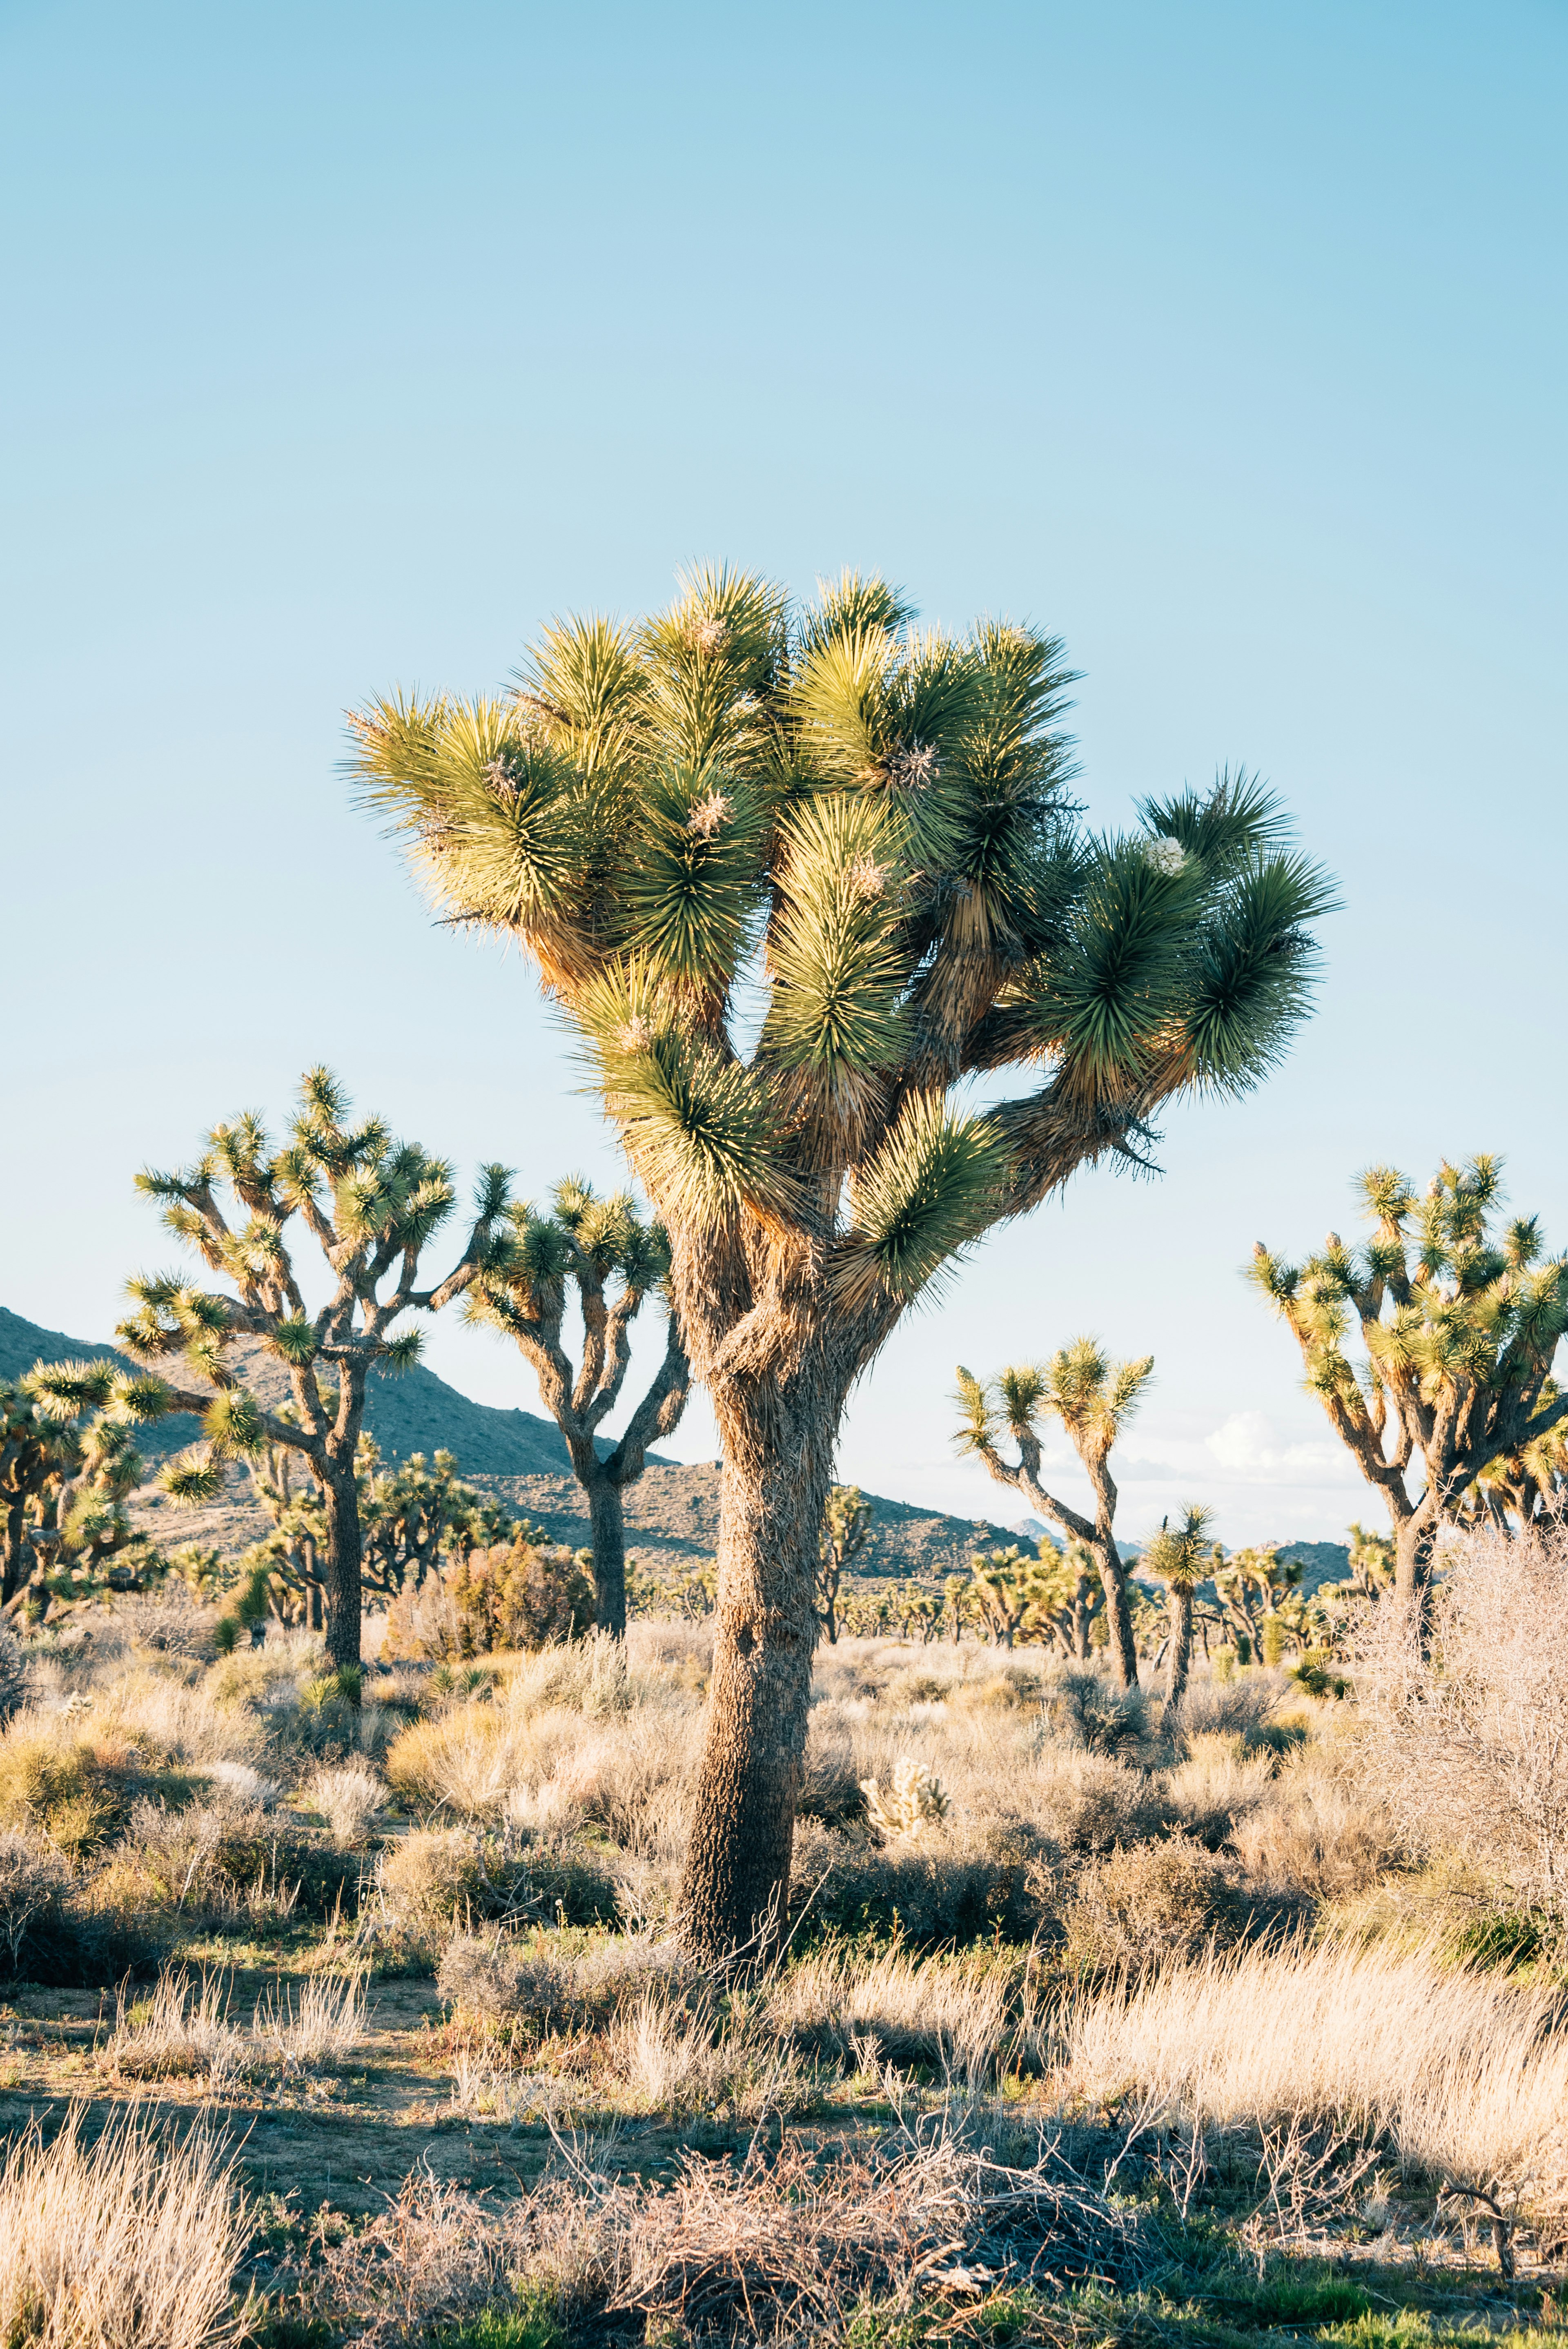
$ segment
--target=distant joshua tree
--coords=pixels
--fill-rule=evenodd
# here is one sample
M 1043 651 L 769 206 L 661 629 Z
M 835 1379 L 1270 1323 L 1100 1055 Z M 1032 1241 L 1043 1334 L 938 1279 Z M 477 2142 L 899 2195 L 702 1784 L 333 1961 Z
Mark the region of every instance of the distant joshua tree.
M 1110 1650 L 1119 1682 L 1124 1690 L 1138 1685 L 1137 1651 L 1125 1569 L 1113 1533 L 1118 1494 L 1109 1468 L 1109 1451 L 1137 1406 L 1152 1373 L 1153 1357 L 1113 1364 L 1094 1338 L 1085 1337 L 1060 1350 L 1044 1365 L 1015 1365 L 984 1384 L 962 1365 L 957 1368 L 957 1399 L 965 1416 L 956 1440 L 959 1451 L 978 1456 L 995 1479 L 1022 1493 L 1037 1510 L 1093 1552 L 1103 1584 Z M 1043 1487 L 1039 1419 L 1048 1413 L 1059 1418 L 1079 1456 L 1095 1495 L 1095 1517 L 1088 1519 Z M 1016 1462 L 1007 1462 L 997 1446 L 1005 1430 L 1018 1448 Z
M 490 1262 L 510 1177 L 495 1164 L 480 1174 L 474 1222 L 460 1257 L 438 1283 L 418 1287 L 420 1256 L 456 1205 L 449 1164 L 395 1140 L 379 1118 L 346 1126 L 347 1096 L 325 1069 L 306 1074 L 287 1143 L 275 1152 L 259 1117 L 251 1113 L 211 1130 L 203 1156 L 185 1173 L 143 1172 L 137 1185 L 164 1205 L 164 1225 L 232 1284 L 237 1295 L 204 1290 L 181 1273 L 139 1278 L 128 1285 L 138 1309 L 116 1333 L 139 1361 L 182 1359 L 205 1389 L 166 1388 L 164 1407 L 200 1414 L 201 1441 L 161 1478 L 173 1499 L 198 1504 L 220 1491 L 227 1461 L 259 1458 L 269 1445 L 300 1453 L 319 1491 L 327 1536 L 322 1570 L 328 1652 L 336 1667 L 358 1664 L 363 1585 L 358 1449 L 371 1371 L 412 1368 L 423 1342 L 417 1328 L 396 1326 L 407 1311 L 434 1312 L 463 1291 Z M 287 1368 L 294 1407 L 289 1414 L 266 1410 L 245 1383 L 231 1355 L 236 1339 L 256 1337 Z M 314 1314 L 307 1311 L 285 1233 L 296 1216 L 319 1245 L 334 1279 L 328 1300 Z
M 0 1504 L 4 1508 L 4 1574 L 0 1603 L 12 1608 L 93 1596 L 100 1589 L 138 1588 L 160 1576 L 165 1562 L 149 1537 L 137 1533 L 123 1505 L 147 1474 L 133 1441 L 134 1427 L 178 1408 L 160 1380 L 129 1374 L 119 1362 L 100 1358 L 35 1366 L 19 1382 L 0 1384 Z
M 585 1180 L 573 1176 L 555 1186 L 548 1216 L 520 1204 L 507 1209 L 496 1254 L 468 1290 L 467 1314 L 513 1337 L 535 1373 L 542 1399 L 562 1433 L 590 1512 L 597 1626 L 620 1640 L 626 1631 L 626 1595 L 623 1492 L 644 1473 L 648 1446 L 675 1432 L 690 1392 L 690 1371 L 676 1313 L 668 1311 L 664 1357 L 617 1442 L 602 1449 L 599 1431 L 619 1400 L 629 1366 L 631 1326 L 649 1296 L 666 1298 L 671 1257 L 663 1227 L 644 1221 L 627 1192 L 601 1200 Z M 583 1328 L 582 1359 L 574 1369 L 562 1337 L 570 1292 L 574 1290 Z
M 817 1586 L 820 1621 L 830 1645 L 838 1640 L 838 1602 L 842 1576 L 869 1541 L 873 1510 L 858 1487 L 835 1485 L 830 1488 L 820 1537 Z
M 1501 1197 L 1501 1160 L 1482 1154 L 1462 1168 L 1445 1162 L 1422 1195 L 1396 1168 L 1373 1166 L 1358 1181 L 1374 1236 L 1358 1250 L 1330 1231 L 1323 1250 L 1298 1268 L 1283 1263 L 1259 1241 L 1248 1271 L 1298 1340 L 1311 1391 L 1393 1518 L 1396 1590 L 1404 1601 L 1425 1603 L 1439 1524 L 1479 1515 L 1504 1526 L 1511 1513 L 1528 1526 L 1564 1471 L 1568 1408 L 1550 1372 L 1568 1317 L 1568 1257 L 1544 1257 L 1538 1217 L 1515 1219 L 1494 1235 L 1488 1221 Z M 1358 1366 L 1345 1348 L 1354 1322 L 1365 1352 Z M 1409 1489 L 1412 1469 L 1425 1478 L 1418 1494 Z
M 1173 1527 L 1167 1517 L 1160 1532 L 1143 1551 L 1140 1562 L 1142 1572 L 1166 1583 L 1171 1616 L 1165 1701 L 1171 1713 L 1179 1710 L 1185 1697 L 1191 1666 L 1194 1592 L 1214 1563 L 1207 1541 L 1214 1512 L 1207 1507 L 1188 1504 Z

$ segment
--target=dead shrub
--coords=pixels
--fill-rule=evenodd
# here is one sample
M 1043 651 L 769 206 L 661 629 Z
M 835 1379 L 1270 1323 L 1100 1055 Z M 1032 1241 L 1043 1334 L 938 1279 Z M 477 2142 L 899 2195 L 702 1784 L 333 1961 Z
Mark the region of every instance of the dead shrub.
M 1364 1781 L 1386 1804 L 1405 1843 L 1418 1855 L 1456 1850 L 1521 1903 L 1568 1922 L 1568 1526 L 1557 1521 L 1513 1538 L 1491 1530 L 1457 1537 L 1444 1548 L 1442 1575 L 1433 1593 L 1429 1642 L 1423 1652 L 1409 1619 L 1391 1604 L 1369 1611 L 1357 1677 L 1365 1725 L 1359 1744 Z

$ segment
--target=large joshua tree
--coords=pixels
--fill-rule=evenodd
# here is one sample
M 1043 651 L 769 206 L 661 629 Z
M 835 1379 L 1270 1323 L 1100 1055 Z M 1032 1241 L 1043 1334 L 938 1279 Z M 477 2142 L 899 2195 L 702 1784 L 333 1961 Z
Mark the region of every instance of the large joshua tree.
M 201 1158 L 184 1173 L 142 1172 L 137 1185 L 163 1205 L 165 1226 L 232 1284 L 236 1295 L 205 1290 L 180 1273 L 139 1278 L 128 1284 L 139 1309 L 116 1330 L 120 1342 L 143 1361 L 182 1359 L 202 1385 L 168 1388 L 163 1408 L 197 1412 L 202 1423 L 200 1444 L 164 1473 L 163 1484 L 175 1500 L 202 1501 L 220 1490 L 226 1463 L 276 1448 L 301 1454 L 320 1495 L 326 1535 L 323 1575 L 328 1653 L 338 1667 L 358 1663 L 360 1648 L 362 1540 L 356 1467 L 368 1380 L 373 1371 L 412 1368 L 422 1340 L 416 1326 L 397 1326 L 408 1310 L 436 1311 L 468 1287 L 487 1262 L 507 1193 L 507 1170 L 489 1165 L 478 1179 L 474 1222 L 459 1259 L 440 1280 L 418 1286 L 421 1254 L 456 1206 L 450 1166 L 413 1143 L 397 1143 L 379 1118 L 346 1125 L 347 1096 L 326 1071 L 307 1072 L 286 1144 L 276 1150 L 254 1113 L 213 1128 Z M 247 1385 L 231 1350 L 241 1337 L 257 1338 L 287 1369 L 293 1411 L 269 1411 Z M 323 1252 L 331 1278 L 325 1302 L 308 1311 L 286 1229 L 296 1215 Z
M 1331 1231 L 1321 1252 L 1298 1268 L 1284 1263 L 1258 1242 L 1249 1274 L 1297 1338 L 1307 1383 L 1391 1516 L 1396 1542 L 1395 1587 L 1401 1602 L 1425 1604 L 1439 1526 L 1480 1509 L 1505 1524 L 1510 1509 L 1529 1523 L 1556 1471 L 1568 1410 L 1550 1374 L 1568 1318 L 1568 1257 L 1545 1257 L 1537 1216 L 1491 1227 L 1501 1195 L 1501 1160 L 1482 1154 L 1463 1167 L 1445 1163 L 1422 1194 L 1396 1168 L 1373 1166 L 1357 1185 L 1374 1235 L 1359 1250 Z M 1346 1348 L 1354 1326 L 1363 1343 L 1359 1367 Z
M 668 1242 L 660 1226 L 645 1221 L 628 1193 L 600 1199 L 582 1178 L 570 1178 L 554 1188 L 548 1216 L 520 1203 L 509 1208 L 494 1258 L 471 1287 L 466 1303 L 469 1318 L 498 1327 L 514 1338 L 537 1376 L 542 1399 L 562 1433 L 590 1509 L 597 1626 L 618 1639 L 625 1636 L 626 1610 L 624 1491 L 644 1473 L 648 1446 L 676 1430 L 689 1393 L 690 1371 L 676 1315 L 668 1314 L 663 1359 L 617 1442 L 601 1448 L 600 1429 L 620 1398 L 629 1365 L 631 1328 L 646 1299 L 666 1288 L 670 1267 Z M 583 1340 L 580 1361 L 574 1369 L 562 1339 L 566 1307 L 573 1289 L 581 1313 Z
M 694 1944 L 720 1953 L 767 1931 L 786 1892 L 807 1723 L 817 1545 L 844 1399 L 923 1291 L 985 1231 L 1047 1198 L 1086 1161 L 1143 1160 L 1159 1103 L 1179 1092 L 1243 1093 L 1276 1061 L 1306 1004 L 1311 921 L 1329 902 L 1322 874 L 1287 849 L 1276 804 L 1244 777 L 1144 804 L 1130 834 L 1090 837 L 1075 820 L 1061 644 L 1036 630 L 987 620 L 963 640 L 914 629 L 907 603 L 882 582 L 847 575 L 804 613 L 758 577 L 705 570 L 665 613 L 632 626 L 569 619 L 546 629 L 511 693 L 491 700 L 384 698 L 356 717 L 355 763 L 370 800 L 403 832 L 428 892 L 448 917 L 507 932 L 532 953 L 670 1240 L 672 1295 L 696 1375 L 710 1391 L 723 1451 L 717 1653 L 682 1901 Z M 987 1108 L 955 1103 L 974 1078 L 995 1095 Z
M 1138 1682 L 1137 1651 L 1125 1568 L 1113 1533 L 1118 1494 L 1109 1468 L 1109 1454 L 1152 1375 L 1153 1357 L 1113 1364 L 1095 1338 L 1083 1337 L 1056 1352 L 1047 1363 L 1010 1366 L 986 1385 L 958 1365 L 957 1399 L 963 1413 L 957 1448 L 978 1456 L 995 1479 L 1022 1493 L 1035 1507 L 1094 1552 L 1104 1591 L 1109 1642 L 1119 1683 L 1126 1690 Z M 1041 1415 L 1058 1416 L 1090 1480 L 1096 1515 L 1089 1520 L 1048 1492 L 1041 1481 Z M 998 1447 L 1005 1433 L 1016 1444 L 1018 1458 L 1009 1462 Z

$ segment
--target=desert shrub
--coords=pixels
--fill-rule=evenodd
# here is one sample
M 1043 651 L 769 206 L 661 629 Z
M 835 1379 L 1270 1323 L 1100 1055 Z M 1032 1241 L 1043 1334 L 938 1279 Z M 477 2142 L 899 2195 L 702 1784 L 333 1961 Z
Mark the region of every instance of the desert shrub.
M 1161 1783 L 1118 1760 L 1088 1752 L 1042 1756 L 1040 1765 L 1028 1780 L 1021 1776 L 1013 1791 L 1016 1799 L 1027 1801 L 1039 1830 L 1067 1853 L 1098 1854 L 1161 1835 L 1177 1821 L 1177 1812 Z
M 96 2142 L 83 2142 L 83 2107 L 75 2106 L 52 2144 L 31 2129 L 11 2143 L 0 2177 L 0 2340 L 53 2349 L 74 2349 L 74 2344 L 114 2344 L 114 2349 L 200 2349 L 226 2333 L 233 2282 L 251 2227 L 245 2206 L 215 2137 L 200 2126 L 179 2139 L 162 2137 L 150 2116 L 112 2115 Z
M 1150 1744 L 1149 1703 L 1141 1688 L 1119 1690 L 1107 1676 L 1088 1667 L 1058 1666 L 1044 1690 L 1044 1710 L 1055 1737 L 1077 1750 L 1116 1757 L 1139 1758 Z
M 1078 1870 L 1061 1914 L 1064 1964 L 1082 1977 L 1132 1971 L 1188 1958 L 1209 1942 L 1233 1940 L 1247 1915 L 1213 1856 L 1188 1837 L 1173 1837 L 1092 1858 Z
M 69 1873 L 56 1850 L 12 1828 L 0 1833 L 0 1952 L 9 1974 L 28 1978 L 36 1946 L 59 1933 L 66 1895 L 70 1882 Z
M 214 1652 L 213 1617 L 185 1586 L 170 1578 L 155 1593 L 118 1596 L 112 1607 L 112 1625 L 129 1645 L 180 1658 L 210 1661 Z
M 226 1761 L 254 1764 L 263 1758 L 266 1740 L 262 1724 L 245 1713 L 220 1704 L 206 1682 L 190 1682 L 167 1667 L 131 1671 L 99 1692 L 84 1732 L 98 1739 L 118 1739 L 135 1751 L 144 1766 L 195 1772 Z
M 221 1761 L 210 1764 L 202 1774 L 215 1795 L 240 1808 L 263 1812 L 271 1809 L 280 1792 L 279 1783 L 246 1763 Z
M 1267 1751 L 1249 1752 L 1240 1733 L 1188 1731 L 1185 1757 L 1164 1775 L 1165 1791 L 1184 1831 L 1215 1850 L 1231 1838 L 1236 1825 L 1265 1799 L 1274 1783 L 1274 1757 Z
M 0 1724 L 4 1724 L 26 1702 L 31 1683 L 32 1667 L 26 1651 L 11 1625 L 0 1619 Z
M 479 2027 L 489 2044 L 529 2049 L 552 2032 L 599 2028 L 654 1993 L 665 2004 L 700 1988 L 700 1980 L 684 1964 L 674 1941 L 640 1934 L 585 1937 L 569 1931 L 537 1930 L 525 1933 L 455 1933 L 442 1954 L 436 1981 L 459 2030 Z
M 69 1723 L 26 1713 L 15 1716 L 0 1739 L 0 1824 L 41 1834 L 75 1854 L 101 1842 L 124 1814 L 127 1770 L 105 1768 L 98 1748 L 71 1734 Z
M 800 1936 L 808 1944 L 826 1932 L 899 1939 L 915 1950 L 962 1946 L 999 1936 L 1011 1941 L 1026 1941 L 1037 1929 L 1048 1901 L 1052 1879 L 1047 1848 L 1024 1826 L 944 1829 L 879 1845 L 861 1835 L 826 1831 L 815 1822 L 803 1822 L 798 1833 L 791 1906 L 805 1912 Z
M 1444 1573 L 1433 1595 L 1429 1644 L 1424 1652 L 1406 1615 L 1390 1606 L 1370 1610 L 1357 1675 L 1366 1723 L 1361 1746 L 1364 1783 L 1380 1794 L 1407 1845 L 1419 1855 L 1456 1850 L 1521 1905 L 1550 1913 L 1568 1929 L 1568 1775 L 1561 1759 L 1568 1748 L 1568 1527 L 1560 1523 L 1512 1538 L 1489 1531 L 1456 1537 L 1444 1551 Z
M 857 1775 L 852 1744 L 846 1735 L 822 1735 L 818 1722 L 812 1721 L 797 1815 L 802 1818 L 814 1819 L 830 1827 L 841 1827 L 864 1818 L 866 1799 Z
M 1386 1806 L 1375 1795 L 1325 1764 L 1317 1751 L 1308 1750 L 1286 1760 L 1259 1802 L 1233 1823 L 1229 1840 L 1249 1881 L 1267 1895 L 1331 1903 L 1361 1895 L 1376 1885 L 1396 1859 L 1397 1841 Z
M 618 1912 L 615 1878 L 589 1847 L 567 1838 L 542 1837 L 523 1843 L 450 1830 L 414 1830 L 390 1846 L 380 1857 L 375 1877 L 379 1915 L 387 1925 L 418 1941 L 441 1942 L 455 1928 L 500 1920 L 559 1919 L 574 1926 L 613 1921 Z
M 588 1555 L 546 1545 L 522 1533 L 512 1543 L 477 1550 L 428 1576 L 419 1590 L 402 1593 L 390 1607 L 382 1652 L 390 1660 L 407 1658 L 436 1661 L 484 1655 L 499 1651 L 532 1650 L 580 1637 L 594 1624 L 594 1599 L 585 1564 Z
M 1186 1740 L 1209 1734 L 1239 1739 L 1248 1753 L 1266 1748 L 1278 1752 L 1301 1743 L 1302 1731 L 1284 1728 L 1275 1718 L 1283 1698 L 1293 1692 L 1292 1675 L 1250 1669 L 1243 1676 L 1191 1680 L 1181 1710 L 1181 1730 Z

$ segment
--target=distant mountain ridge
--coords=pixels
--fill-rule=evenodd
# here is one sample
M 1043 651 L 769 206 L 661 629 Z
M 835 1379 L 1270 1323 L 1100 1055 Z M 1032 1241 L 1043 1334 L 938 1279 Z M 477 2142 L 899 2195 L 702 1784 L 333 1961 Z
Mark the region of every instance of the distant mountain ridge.
M 428 1370 L 379 1374 L 371 1380 L 366 1423 L 388 1462 L 444 1448 L 454 1453 L 461 1474 L 496 1492 L 556 1539 L 578 1547 L 590 1540 L 587 1513 L 560 1431 L 542 1415 L 478 1404 Z M 667 1565 L 713 1557 L 717 1547 L 719 1472 L 715 1464 L 681 1464 L 651 1454 L 645 1475 L 625 1495 L 628 1557 Z M 965 1568 L 975 1548 L 1039 1537 L 1047 1529 L 1032 1517 L 1010 1526 L 962 1517 L 867 1493 L 873 1510 L 871 1537 L 854 1568 L 862 1576 L 927 1574 Z M 149 1485 L 135 1496 L 131 1514 L 166 1540 L 198 1539 L 233 1551 L 258 1538 L 267 1524 L 242 1467 L 230 1470 L 223 1497 L 204 1510 L 164 1516 L 168 1503 Z M 15 1380 L 40 1361 L 110 1358 L 130 1371 L 141 1368 L 112 1346 L 51 1330 L 0 1307 L 0 1379 Z M 153 1470 L 196 1438 L 197 1422 L 183 1414 L 138 1430 L 137 1447 Z M 255 1340 L 240 1340 L 236 1350 L 259 1396 L 269 1405 L 287 1399 L 286 1372 Z M 1340 1544 L 1294 1543 L 1285 1554 L 1304 1560 L 1307 1589 L 1348 1572 L 1347 1553 Z
M 388 1461 L 444 1447 L 455 1453 L 463 1472 L 511 1476 L 570 1473 L 570 1461 L 563 1440 L 552 1422 L 518 1409 L 508 1411 L 476 1403 L 428 1369 L 417 1368 L 404 1374 L 374 1374 L 367 1397 L 366 1426 Z M 84 1340 L 41 1327 L 0 1307 L 0 1378 L 16 1380 L 41 1361 L 110 1358 L 129 1371 L 143 1369 L 109 1344 Z M 253 1340 L 241 1340 L 236 1350 L 257 1393 L 269 1405 L 288 1399 L 284 1368 Z M 197 1423 L 182 1414 L 139 1429 L 136 1447 L 151 1463 L 160 1462 L 195 1440 Z

